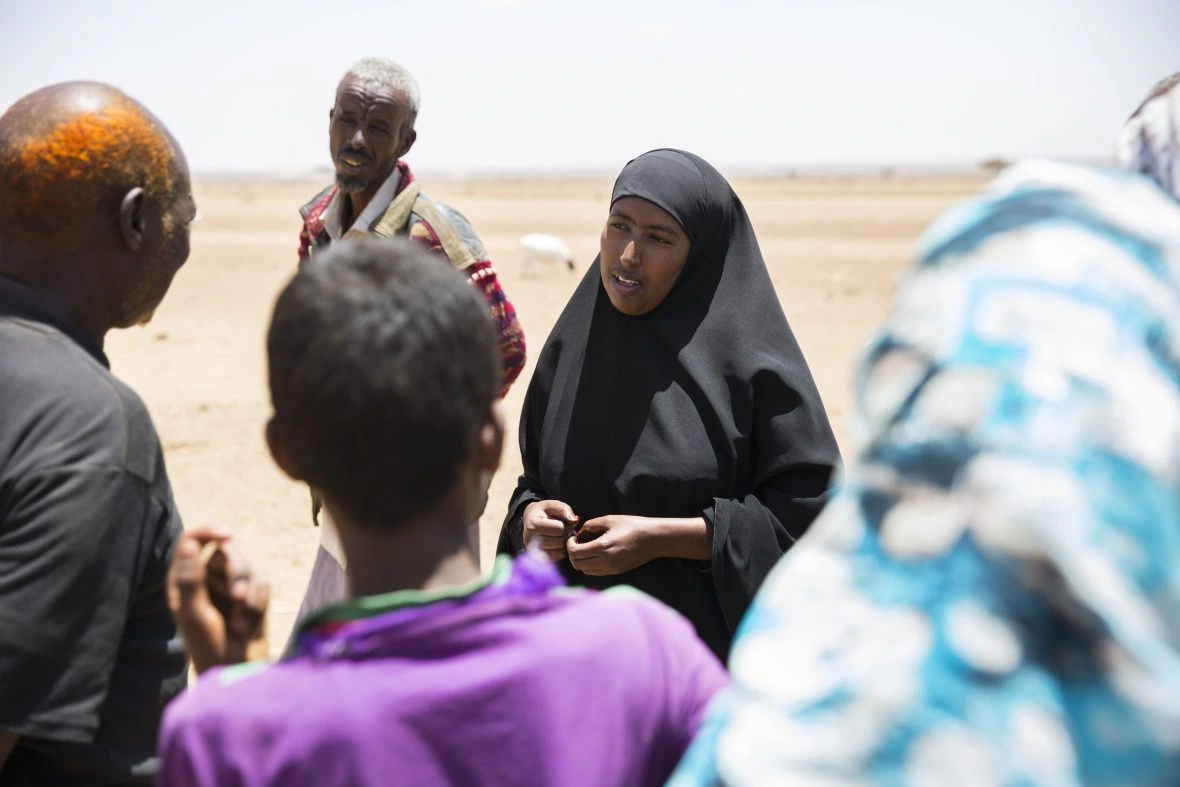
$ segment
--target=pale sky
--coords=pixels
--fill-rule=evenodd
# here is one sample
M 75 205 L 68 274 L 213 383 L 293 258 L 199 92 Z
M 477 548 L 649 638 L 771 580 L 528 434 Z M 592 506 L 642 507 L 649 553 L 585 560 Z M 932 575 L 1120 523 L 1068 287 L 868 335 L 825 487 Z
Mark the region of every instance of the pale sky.
M 1118 128 L 1155 81 L 1180 68 L 1180 0 L 639 0 L 368 0 L 327 2 L 258 0 L 141 0 L 0 0 L 0 108 L 46 83 L 87 78 L 110 82 L 148 105 L 181 140 L 194 171 L 300 173 L 328 164 L 327 122 L 337 80 L 352 62 L 365 55 L 391 56 L 415 72 L 423 92 L 418 142 L 407 158 L 415 168 L 434 171 L 619 169 L 629 158 L 656 146 L 684 147 L 724 167 L 940 166 L 972 163 L 986 157 L 1040 155 L 1089 160 L 1108 158 Z

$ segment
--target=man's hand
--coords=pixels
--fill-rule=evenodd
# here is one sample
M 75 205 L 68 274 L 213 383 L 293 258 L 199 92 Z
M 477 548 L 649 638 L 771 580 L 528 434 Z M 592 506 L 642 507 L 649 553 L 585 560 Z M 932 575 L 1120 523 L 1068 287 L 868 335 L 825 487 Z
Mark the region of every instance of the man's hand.
M 536 543 L 546 555 L 556 563 L 566 556 L 566 545 L 574 523 L 579 520 L 568 504 L 557 500 L 544 500 L 531 503 L 525 508 L 523 519 L 523 540 L 526 548 Z
M 623 515 L 610 515 L 587 521 L 568 542 L 566 547 L 571 564 L 577 570 L 590 576 L 611 576 L 637 568 L 657 557 L 649 548 L 655 520 L 650 521 L 643 517 Z
M 266 584 L 253 579 L 249 569 L 233 547 L 227 533 L 210 530 L 194 530 L 183 533 L 176 547 L 168 579 L 168 598 L 170 608 L 198 674 L 215 665 L 267 658 L 269 651 L 266 635 L 266 615 L 270 593 Z

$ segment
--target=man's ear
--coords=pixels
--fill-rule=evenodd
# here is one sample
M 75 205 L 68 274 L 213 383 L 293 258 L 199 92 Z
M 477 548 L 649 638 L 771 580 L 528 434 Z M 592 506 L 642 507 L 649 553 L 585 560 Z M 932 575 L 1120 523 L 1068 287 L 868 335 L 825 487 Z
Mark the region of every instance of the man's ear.
M 402 146 L 397 155 L 399 159 L 405 156 L 412 147 L 416 140 L 417 135 L 415 130 L 412 128 L 403 136 Z
M 274 416 L 268 420 L 265 430 L 265 437 L 269 451 L 276 464 L 283 473 L 294 480 L 299 481 L 303 480 L 283 441 L 281 431 Z
M 138 251 L 143 244 L 145 224 L 144 218 L 145 192 L 141 187 L 135 187 L 126 193 L 121 201 L 119 211 L 119 224 L 120 234 L 125 245 L 132 252 Z
M 502 399 L 495 399 L 492 404 L 487 422 L 482 427 L 479 434 L 476 459 L 479 469 L 493 474 L 500 466 L 505 434 L 505 421 Z

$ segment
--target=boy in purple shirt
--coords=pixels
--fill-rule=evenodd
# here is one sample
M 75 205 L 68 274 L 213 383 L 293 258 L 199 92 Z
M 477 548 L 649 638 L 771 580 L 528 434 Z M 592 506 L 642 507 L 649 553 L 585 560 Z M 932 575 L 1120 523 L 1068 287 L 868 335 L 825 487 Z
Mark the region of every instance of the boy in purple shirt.
M 320 610 L 301 621 L 291 649 L 279 663 L 215 667 L 168 709 L 160 738 L 161 785 L 368 785 L 409 784 L 654 785 L 663 783 L 692 739 L 709 699 L 728 681 L 722 668 L 683 618 L 634 591 L 600 593 L 564 588 L 552 564 L 531 556 L 498 562 L 490 577 L 479 577 L 477 520 L 485 488 L 481 477 L 498 467 L 504 429 L 498 394 L 500 375 L 495 332 L 477 293 L 454 271 L 404 242 L 365 239 L 341 244 L 303 266 L 277 302 L 268 338 L 270 387 L 275 411 L 266 434 L 275 461 L 288 474 L 321 490 L 345 551 L 352 599 Z M 209 596 L 220 583 L 201 563 L 201 539 L 192 536 L 178 545 L 171 590 L 176 616 L 199 669 L 234 661 L 248 651 L 241 598 L 223 613 Z

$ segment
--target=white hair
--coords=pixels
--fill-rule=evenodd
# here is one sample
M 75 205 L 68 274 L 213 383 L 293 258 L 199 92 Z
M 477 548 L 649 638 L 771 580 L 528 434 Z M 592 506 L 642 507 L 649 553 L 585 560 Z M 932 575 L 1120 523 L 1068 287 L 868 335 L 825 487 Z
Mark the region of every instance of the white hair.
M 1176 74 L 1159 83 L 1126 124 L 1121 134 L 1117 150 L 1118 163 L 1126 170 L 1147 175 L 1168 192 L 1180 200 L 1180 74 Z
M 386 58 L 374 57 L 366 57 L 353 64 L 341 81 L 351 77 L 367 86 L 397 91 L 405 95 L 409 103 L 411 112 L 411 121 L 417 116 L 420 106 L 420 91 L 416 80 L 408 70 L 399 64 Z

